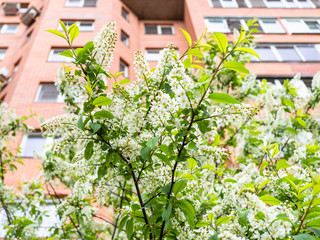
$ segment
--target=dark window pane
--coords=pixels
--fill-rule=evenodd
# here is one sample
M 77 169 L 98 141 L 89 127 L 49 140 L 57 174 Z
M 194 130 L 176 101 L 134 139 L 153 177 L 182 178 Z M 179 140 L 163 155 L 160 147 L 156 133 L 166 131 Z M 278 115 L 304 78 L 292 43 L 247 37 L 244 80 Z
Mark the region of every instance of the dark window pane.
M 38 101 L 53 102 L 55 102 L 57 100 L 59 93 L 55 85 L 53 84 L 44 84 L 42 85 L 41 86 L 41 90 L 38 99 Z
M 282 58 L 283 61 L 301 61 L 301 59 L 296 51 L 293 47 L 277 47 L 277 49 Z
M 222 7 L 222 6 L 219 0 L 211 0 L 211 2 L 214 8 L 215 7 Z
M 266 6 L 264 2 L 262 1 L 264 0 L 250 0 L 252 5 L 252 7 L 257 8 L 265 8 Z
M 84 5 L 84 7 L 96 7 L 96 0 L 85 0 Z
M 261 61 L 278 61 L 276 57 L 270 47 L 257 47 L 255 50 L 258 54 L 260 57 Z M 255 59 L 253 60 L 257 60 L 259 59 Z
M 239 19 L 227 19 L 227 23 L 230 30 L 233 31 L 234 27 L 235 28 L 240 31 L 241 29 L 241 24 Z
M 312 30 L 320 30 L 320 24 L 316 21 L 305 21 L 305 22 L 311 31 Z
M 129 18 L 129 12 L 127 12 L 123 7 L 121 13 L 121 14 L 123 18 L 125 18 L 127 21 Z
M 157 25 L 145 25 L 145 33 L 148 34 L 157 34 L 158 33 L 157 30 Z
M 320 61 L 320 53 L 314 48 L 316 47 L 310 46 L 299 46 L 297 47 L 304 57 L 306 61 Z
M 171 35 L 173 34 L 172 27 L 170 26 L 162 26 L 161 29 L 162 34 Z
M 237 0 L 237 3 L 240 8 L 244 8 L 248 7 L 245 2 L 244 0 Z

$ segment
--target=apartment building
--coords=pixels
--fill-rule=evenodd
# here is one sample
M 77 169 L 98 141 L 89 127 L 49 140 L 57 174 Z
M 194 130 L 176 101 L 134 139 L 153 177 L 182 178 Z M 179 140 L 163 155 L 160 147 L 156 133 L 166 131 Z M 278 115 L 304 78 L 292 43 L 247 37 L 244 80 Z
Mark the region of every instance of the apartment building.
M 0 0 L 0 80 L 3 84 L 0 94 L 0 99 L 16 110 L 18 116 L 29 115 L 31 110 L 47 119 L 63 113 L 63 99 L 58 93 L 54 85 L 54 79 L 58 69 L 64 64 L 70 64 L 69 59 L 58 54 L 68 47 L 64 40 L 45 31 L 49 29 L 61 30 L 58 24 L 58 19 L 69 25 L 79 21 L 80 35 L 74 42 L 74 46 L 81 47 L 88 41 L 92 40 L 103 25 L 108 22 L 113 21 L 117 22 L 118 43 L 111 68 L 112 72 L 124 71 L 124 77 L 134 79 L 133 56 L 137 49 L 143 50 L 151 66 L 155 65 L 160 52 L 167 44 L 173 42 L 181 55 L 187 48 L 187 44 L 179 28 L 183 28 L 189 32 L 193 39 L 198 39 L 207 28 L 209 32 L 222 32 L 232 37 L 233 28 L 247 27 L 246 20 L 253 18 L 257 18 L 260 25 L 260 36 L 256 50 L 261 57 L 261 63 L 254 60 L 246 66 L 260 77 L 283 79 L 292 77 L 298 72 L 308 82 L 315 73 L 320 70 L 320 0 L 163 0 L 159 1 L 153 0 Z M 52 140 L 43 138 L 40 133 L 36 132 L 26 136 L 21 136 L 18 140 L 22 150 L 21 155 L 24 159 L 25 165 L 19 167 L 18 173 L 6 177 L 8 185 L 16 185 L 22 175 L 28 180 L 37 177 L 42 162 L 33 158 L 33 150 L 42 152 L 42 146 Z M 39 131 L 39 123 L 37 118 L 32 118 L 27 123 Z M 65 190 L 61 187 L 59 194 L 68 194 Z

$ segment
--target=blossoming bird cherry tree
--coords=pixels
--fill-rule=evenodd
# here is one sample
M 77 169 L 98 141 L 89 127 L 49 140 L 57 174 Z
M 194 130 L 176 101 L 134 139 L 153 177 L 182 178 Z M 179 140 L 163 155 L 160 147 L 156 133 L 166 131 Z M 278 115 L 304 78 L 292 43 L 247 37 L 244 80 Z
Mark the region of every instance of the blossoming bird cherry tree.
M 121 73 L 112 74 L 109 69 L 116 41 L 115 24 L 110 22 L 100 32 L 93 42 L 89 42 L 82 48 L 74 49 L 72 43 L 79 33 L 76 23 L 68 28 L 60 21 L 64 33 L 54 30 L 49 31 L 65 39 L 71 47 L 61 55 L 73 58 L 76 69 L 65 67 L 59 73 L 57 84 L 69 105 L 69 114 L 58 116 L 41 124 L 41 128 L 45 135 L 59 137 L 43 158 L 44 173 L 49 182 L 57 178 L 72 191 L 71 195 L 62 200 L 58 209 L 61 217 L 61 226 L 54 231 L 58 238 L 99 239 L 293 239 L 317 239 L 320 229 L 309 223 L 319 219 L 319 207 L 320 175 L 315 172 L 317 164 L 295 165 L 305 173 L 298 177 L 288 170 L 297 167 L 284 159 L 286 155 L 281 155 L 285 147 L 278 145 L 279 136 L 272 142 L 251 142 L 251 132 L 264 126 L 254 116 L 258 109 L 252 105 L 241 103 L 233 97 L 220 91 L 227 92 L 231 89 L 235 97 L 242 100 L 252 98 L 260 103 L 262 99 L 281 99 L 294 98 L 293 89 L 289 83 L 282 89 L 284 96 L 270 94 L 270 85 L 264 82 L 253 81 L 244 65 L 245 53 L 258 57 L 255 51 L 247 47 L 252 41 L 251 31 L 240 31 L 232 44 L 222 33 L 214 33 L 205 44 L 191 41 L 189 34 L 182 30 L 189 44 L 187 51 L 179 59 L 172 44 L 163 50 L 156 69 L 149 69 L 141 51 L 135 52 L 135 63 L 136 79 L 131 82 L 127 79 L 118 80 Z M 241 161 L 227 169 L 225 164 L 229 158 L 228 147 L 240 144 Z M 305 116 L 298 110 L 292 121 L 291 132 L 297 131 L 304 118 L 309 118 L 308 111 L 315 106 L 317 99 L 312 99 Z M 111 220 L 101 215 L 101 209 L 107 207 L 114 209 Z M 261 162 L 247 150 L 252 148 L 261 157 Z M 318 149 L 316 140 L 311 147 L 313 155 Z M 273 106 L 267 101 L 268 110 L 275 114 Z M 112 88 L 107 90 L 107 80 L 114 82 Z M 227 87 L 220 85 L 221 81 L 227 81 Z M 282 190 L 286 182 L 288 189 Z M 256 133 L 259 138 L 265 137 Z

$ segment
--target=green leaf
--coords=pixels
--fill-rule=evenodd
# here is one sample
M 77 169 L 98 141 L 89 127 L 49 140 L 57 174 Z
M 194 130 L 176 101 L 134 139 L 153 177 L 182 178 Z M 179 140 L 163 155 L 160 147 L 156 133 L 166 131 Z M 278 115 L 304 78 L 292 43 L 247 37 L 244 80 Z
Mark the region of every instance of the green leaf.
M 248 69 L 246 69 L 244 65 L 238 62 L 228 62 L 224 63 L 223 67 L 231 70 L 237 71 L 237 72 L 249 74 L 250 73 Z
M 119 84 L 126 84 L 132 82 L 128 79 L 122 79 L 122 80 L 117 83 Z
M 306 124 L 305 121 L 300 118 L 295 118 L 295 119 L 299 124 L 300 125 L 305 128 L 306 128 Z
M 159 138 L 159 136 L 158 136 L 151 138 L 147 143 L 146 145 L 148 145 L 146 146 L 152 149 L 154 149 L 157 145 Z
M 188 43 L 189 47 L 193 46 L 192 45 L 192 41 L 190 36 L 188 32 L 181 28 L 180 29 L 184 35 Z
M 213 93 L 209 95 L 208 98 L 213 101 L 220 103 L 231 104 L 241 104 L 240 102 L 235 99 L 231 96 L 227 94 L 223 93 Z
M 320 229 L 318 228 L 309 227 L 310 230 L 318 236 L 320 236 Z
M 224 34 L 215 32 L 214 34 L 215 38 L 216 41 L 218 46 L 221 51 L 221 52 L 226 53 L 227 43 L 228 45 L 228 40 L 226 36 Z
M 239 212 L 239 220 L 238 220 L 240 225 L 243 226 L 247 226 L 249 222 L 248 219 L 249 210 L 247 210 Z
M 193 158 L 189 158 L 188 161 L 190 171 L 191 170 L 193 170 L 197 164 L 197 163 Z
M 197 178 L 193 175 L 189 173 L 187 173 L 183 175 L 180 177 L 183 179 L 195 179 Z
M 196 215 L 196 213 L 192 204 L 186 200 L 177 200 L 177 204 L 178 206 L 183 212 L 187 218 L 189 224 L 192 229 L 194 225 L 194 219 Z
M 203 55 L 201 51 L 197 49 L 189 49 L 187 52 L 188 55 L 192 55 L 198 57 L 199 58 L 203 58 Z
M 97 118 L 105 118 L 112 119 L 114 118 L 113 114 L 108 111 L 104 110 L 100 110 L 102 111 L 96 111 L 98 112 L 94 113 L 94 117 Z
M 212 236 L 207 239 L 210 240 L 219 240 L 218 235 L 220 234 L 217 232 Z
M 93 153 L 93 141 L 90 141 L 87 145 L 85 149 L 84 156 L 86 160 L 89 160 L 91 157 Z
M 278 170 L 284 168 L 284 169 L 290 167 L 291 167 L 291 165 L 287 163 L 287 161 L 283 159 L 281 160 L 279 160 L 276 165 L 276 169 Z
M 111 104 L 112 102 L 112 100 L 104 96 L 100 96 L 98 97 L 93 101 L 93 105 L 98 106 L 106 106 Z
M 281 201 L 269 195 L 265 195 L 258 198 L 264 202 L 264 203 L 272 205 L 277 205 L 281 204 Z
M 81 115 L 78 120 L 77 123 L 77 127 L 82 130 L 84 130 L 83 116 Z
M 169 202 L 162 213 L 162 219 L 167 222 L 169 221 L 172 209 L 172 205 L 171 202 Z
M 320 219 L 318 218 L 316 219 L 308 222 L 305 224 L 309 227 L 311 227 L 320 229 Z
M 270 182 L 270 179 L 266 179 L 265 181 L 261 183 L 258 187 L 258 190 L 262 189 L 262 188 Z
M 124 216 L 121 220 L 119 224 L 119 226 L 118 231 L 121 232 L 125 224 L 129 217 L 128 216 Z
M 61 32 L 57 30 L 49 29 L 51 30 L 45 30 L 48 32 L 52 33 L 65 39 L 66 39 L 65 35 Z
M 193 64 L 188 67 L 193 68 L 199 69 L 203 71 L 205 71 L 205 69 L 199 65 L 197 65 Z
M 214 213 L 210 213 L 208 216 L 209 222 L 212 223 L 213 223 L 214 219 Z
M 260 169 L 260 175 L 263 175 L 263 169 L 270 164 L 266 161 L 265 161 L 261 164 Z
M 133 219 L 131 218 L 127 221 L 126 226 L 126 232 L 128 239 L 129 240 L 130 240 L 133 235 L 134 232 Z
M 309 234 L 304 233 L 302 234 L 301 234 L 294 236 L 293 237 L 294 240 L 316 240 L 313 236 Z
M 253 49 L 245 47 L 238 47 L 240 48 L 236 48 L 235 51 L 245 52 L 255 56 L 261 60 L 259 56 Z
M 206 221 L 201 221 L 197 223 L 196 226 L 198 228 L 210 225 L 210 223 Z
M 73 54 L 71 50 L 66 50 L 63 52 L 58 54 L 64 56 L 71 58 L 73 58 Z
M 76 25 L 74 25 L 78 23 L 76 23 L 74 24 L 70 27 L 68 31 L 70 35 L 70 42 L 72 43 L 79 34 L 79 27 Z M 73 26 L 75 27 L 72 27 Z
M 67 30 L 65 25 L 60 19 L 59 21 L 60 25 L 65 32 L 67 32 Z
M 151 161 L 151 157 L 150 152 L 151 149 L 148 147 L 144 147 L 146 148 L 142 148 L 140 151 L 140 154 L 142 158 L 143 159 L 147 161 Z
M 176 196 L 177 194 L 177 193 L 181 192 L 186 186 L 188 181 L 186 180 L 181 180 L 179 181 L 174 183 L 173 189 L 172 191 Z
M 166 156 L 164 154 L 158 153 L 153 154 L 158 157 L 160 159 L 167 165 L 171 167 L 172 167 L 171 162 L 170 164 L 170 159 Z
M 101 127 L 102 126 L 98 123 L 91 123 L 93 122 L 89 123 L 89 125 L 93 131 L 93 133 L 94 133 L 98 132 Z
M 222 218 L 221 216 L 218 220 L 217 218 L 216 225 L 217 226 L 219 226 L 226 223 L 230 221 L 230 217 L 224 216 Z

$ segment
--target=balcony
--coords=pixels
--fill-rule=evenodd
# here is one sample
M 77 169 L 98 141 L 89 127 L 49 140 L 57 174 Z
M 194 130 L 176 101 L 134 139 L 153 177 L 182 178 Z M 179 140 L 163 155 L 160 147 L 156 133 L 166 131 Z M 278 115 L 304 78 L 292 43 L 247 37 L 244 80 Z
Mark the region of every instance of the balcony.
M 139 20 L 184 20 L 184 0 L 122 0 L 123 3 L 134 13 L 138 16 Z

